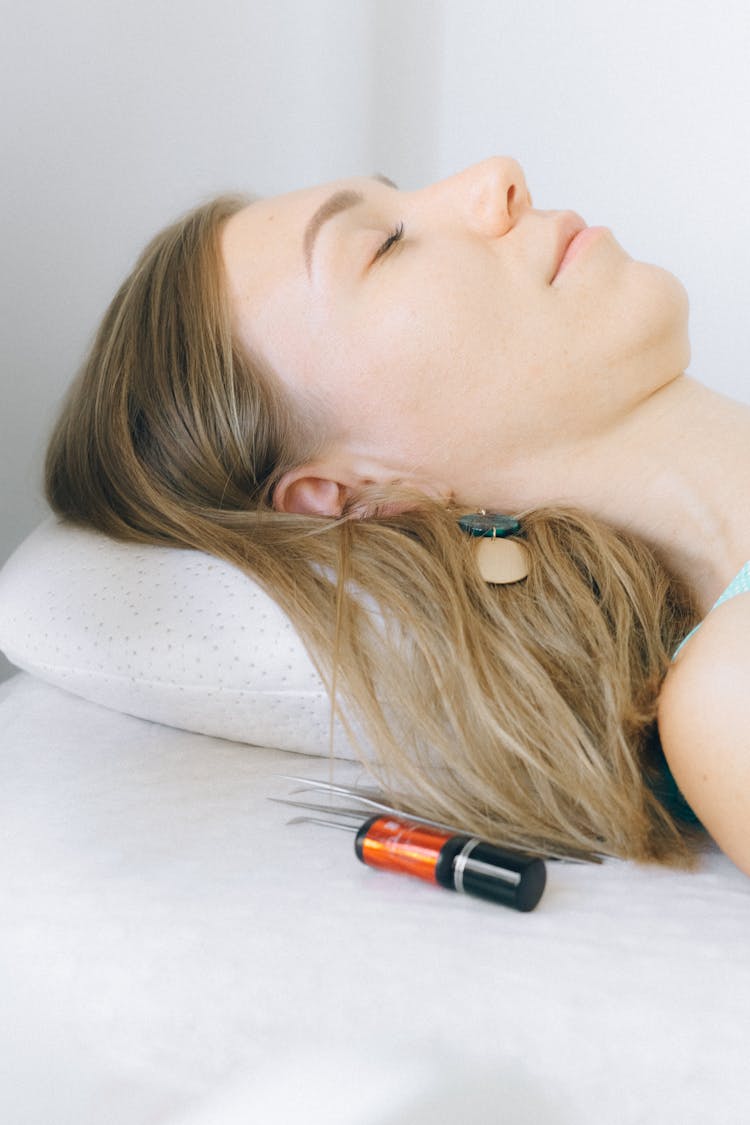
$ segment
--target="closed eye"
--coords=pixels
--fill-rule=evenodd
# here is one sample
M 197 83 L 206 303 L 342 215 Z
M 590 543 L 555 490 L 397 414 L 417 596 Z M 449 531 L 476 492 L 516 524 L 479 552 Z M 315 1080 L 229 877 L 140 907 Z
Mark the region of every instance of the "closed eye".
M 376 253 L 373 259 L 373 263 L 379 259 L 384 255 L 397 243 L 401 240 L 404 233 L 404 225 L 402 221 L 396 229 L 391 232 L 379 248 Z

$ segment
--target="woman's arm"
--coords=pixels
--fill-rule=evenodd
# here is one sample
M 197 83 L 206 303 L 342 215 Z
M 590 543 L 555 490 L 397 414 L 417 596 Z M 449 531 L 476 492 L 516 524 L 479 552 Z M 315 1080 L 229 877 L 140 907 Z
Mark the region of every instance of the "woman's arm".
M 750 596 L 740 595 L 712 612 L 678 657 L 665 680 L 659 703 L 659 730 L 665 756 L 679 788 L 711 836 L 740 869 L 750 875 Z

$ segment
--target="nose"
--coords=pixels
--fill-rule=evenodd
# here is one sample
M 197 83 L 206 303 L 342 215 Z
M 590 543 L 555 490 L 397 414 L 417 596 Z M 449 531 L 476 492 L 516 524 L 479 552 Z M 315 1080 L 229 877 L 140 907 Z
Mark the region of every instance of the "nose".
M 523 170 L 517 160 L 507 156 L 497 156 L 486 159 L 435 185 L 432 190 L 441 196 L 443 204 L 450 203 L 452 209 L 479 234 L 492 238 L 499 238 L 515 225 L 521 213 L 531 206 L 531 199 Z

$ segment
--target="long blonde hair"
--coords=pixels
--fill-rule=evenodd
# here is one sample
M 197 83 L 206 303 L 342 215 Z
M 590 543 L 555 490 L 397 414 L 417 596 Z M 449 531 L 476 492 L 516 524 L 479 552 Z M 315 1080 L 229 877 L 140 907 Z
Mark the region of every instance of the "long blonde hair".
M 524 851 L 591 857 L 598 854 L 690 865 L 698 833 L 656 790 L 665 774 L 655 723 L 657 695 L 673 649 L 695 620 L 688 599 L 646 547 L 577 511 L 544 509 L 521 514 L 531 564 L 526 581 L 490 588 L 480 578 L 456 512 L 423 497 L 393 505 L 365 496 L 340 521 L 276 513 L 269 500 L 278 475 L 324 449 L 329 423 L 318 411 L 292 402 L 261 358 L 241 351 L 232 335 L 219 242 L 222 224 L 247 201 L 224 196 L 188 214 L 152 240 L 110 305 L 82 370 L 71 387 L 50 441 L 45 468 L 46 497 L 59 515 L 119 539 L 192 548 L 223 558 L 261 583 L 291 617 L 329 689 L 336 683 L 341 715 L 353 735 L 364 730 L 369 749 L 367 764 L 388 792 L 403 793 L 413 810 Z

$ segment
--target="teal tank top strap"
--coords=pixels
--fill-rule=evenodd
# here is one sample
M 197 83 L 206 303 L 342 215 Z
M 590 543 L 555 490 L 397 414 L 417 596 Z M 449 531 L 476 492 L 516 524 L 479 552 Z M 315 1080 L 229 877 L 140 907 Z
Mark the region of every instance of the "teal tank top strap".
M 659 772 L 656 780 L 651 785 L 653 792 L 670 812 L 678 818 L 690 823 L 700 823 L 679 789 L 662 752 Z M 750 593 L 750 561 L 748 561 L 713 605 L 711 611 L 737 595 Z M 673 660 L 687 642 L 701 626 L 702 622 L 693 628 L 676 649 L 673 655 Z
M 711 612 L 732 598 L 742 594 L 750 593 L 750 561 L 748 561 L 716 601 L 709 612 Z M 699 622 L 690 632 L 677 647 L 672 658 L 674 660 L 685 644 L 697 631 L 703 622 Z
M 743 567 L 730 584 L 717 600 L 713 608 L 715 608 L 734 597 L 744 593 L 750 593 L 750 560 Z

